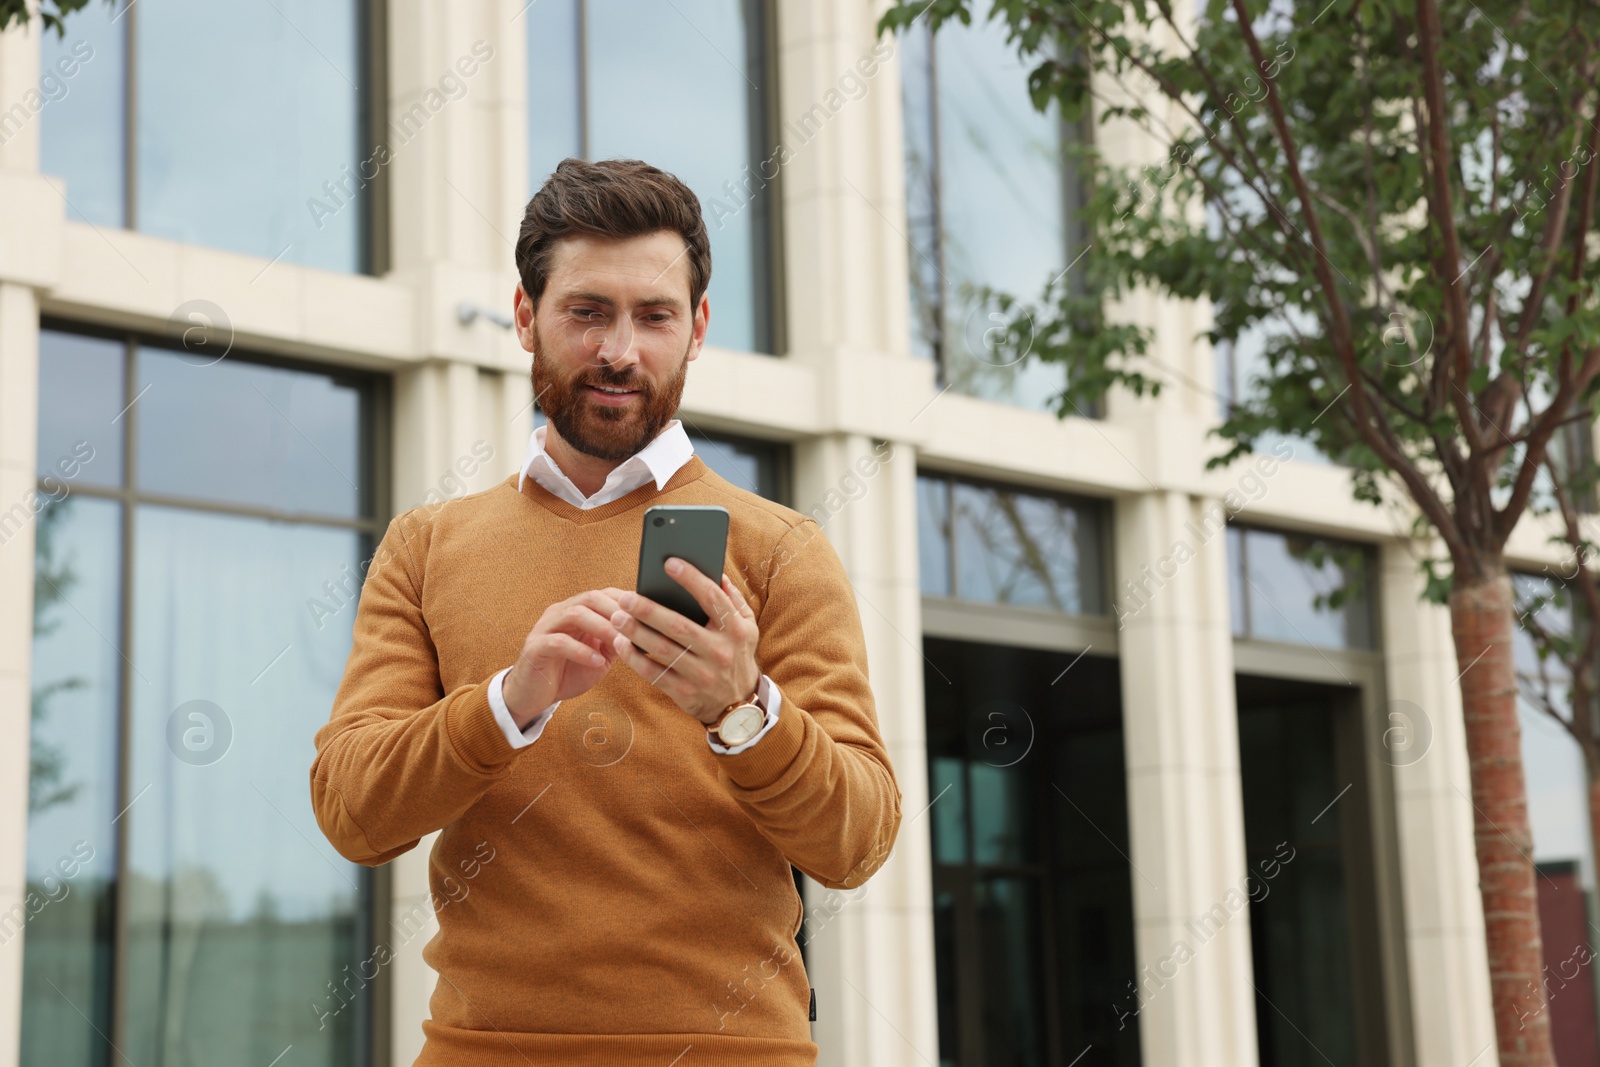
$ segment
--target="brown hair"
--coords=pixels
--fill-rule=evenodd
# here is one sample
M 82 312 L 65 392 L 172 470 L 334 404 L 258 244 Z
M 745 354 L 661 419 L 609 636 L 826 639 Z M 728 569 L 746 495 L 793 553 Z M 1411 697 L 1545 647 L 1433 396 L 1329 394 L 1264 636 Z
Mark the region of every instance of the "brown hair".
M 711 271 L 711 251 L 700 204 L 695 194 L 677 177 L 639 160 L 614 159 L 590 162 L 571 157 L 564 159 L 527 204 L 515 250 L 515 260 L 524 289 L 536 306 L 546 285 L 556 242 L 565 237 L 582 234 L 619 238 L 641 236 L 663 230 L 676 231 L 688 245 L 691 315 L 708 287 Z

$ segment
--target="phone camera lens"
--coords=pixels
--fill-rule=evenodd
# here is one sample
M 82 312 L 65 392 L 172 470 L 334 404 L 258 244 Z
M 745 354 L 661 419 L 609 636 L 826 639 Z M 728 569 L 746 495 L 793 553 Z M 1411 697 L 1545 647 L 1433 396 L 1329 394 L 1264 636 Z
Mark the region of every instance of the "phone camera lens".
M 657 527 L 663 526 L 665 521 L 662 517 L 658 516 L 653 519 L 653 525 Z

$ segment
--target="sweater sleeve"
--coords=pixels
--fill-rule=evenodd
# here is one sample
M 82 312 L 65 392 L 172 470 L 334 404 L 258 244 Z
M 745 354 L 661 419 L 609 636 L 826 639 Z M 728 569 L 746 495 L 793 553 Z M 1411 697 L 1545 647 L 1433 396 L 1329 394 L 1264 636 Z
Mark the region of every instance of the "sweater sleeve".
M 839 558 L 814 519 L 807 518 L 785 534 L 774 551 L 759 616 L 758 665 L 783 693 L 777 723 L 761 743 L 717 759 L 718 774 L 734 799 L 794 866 L 829 889 L 860 886 L 886 862 L 900 826 L 902 798 L 880 734 L 867 672 L 866 647 L 854 591 Z
M 521 751 L 508 744 L 489 704 L 489 678 L 443 693 L 435 647 L 421 608 L 419 576 L 403 531 L 411 513 L 392 520 L 371 562 L 359 599 L 351 649 L 328 723 L 317 730 L 310 782 L 313 807 L 320 828 L 343 857 L 368 866 L 378 866 L 412 849 L 423 836 L 454 821 L 508 770 Z

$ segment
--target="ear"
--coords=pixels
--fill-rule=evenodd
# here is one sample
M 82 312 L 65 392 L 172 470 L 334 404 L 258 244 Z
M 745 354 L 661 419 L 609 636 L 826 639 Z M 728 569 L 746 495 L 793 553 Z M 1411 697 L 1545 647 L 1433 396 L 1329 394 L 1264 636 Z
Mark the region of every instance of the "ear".
M 709 299 L 708 294 L 703 294 L 695 313 L 691 344 L 686 359 L 691 360 L 696 359 L 704 344 L 707 333 L 709 321 Z
M 514 325 L 519 342 L 525 351 L 531 353 L 535 352 L 534 307 L 533 302 L 519 282 L 514 293 Z

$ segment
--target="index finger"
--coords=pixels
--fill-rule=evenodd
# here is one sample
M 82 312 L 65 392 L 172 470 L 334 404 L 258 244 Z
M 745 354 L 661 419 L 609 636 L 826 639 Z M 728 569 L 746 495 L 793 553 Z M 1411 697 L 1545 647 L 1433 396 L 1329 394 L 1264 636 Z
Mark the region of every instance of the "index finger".
M 707 576 L 692 564 L 680 557 L 668 557 L 667 563 L 678 562 L 682 568 L 676 576 L 668 574 L 689 592 L 708 616 L 707 628 L 718 628 L 722 620 L 735 613 L 733 605 L 718 583 Z
M 569 598 L 567 602 L 589 608 L 609 622 L 610 616 L 620 608 L 615 594 L 620 594 L 621 591 L 608 588 L 599 590 L 587 590 Z

